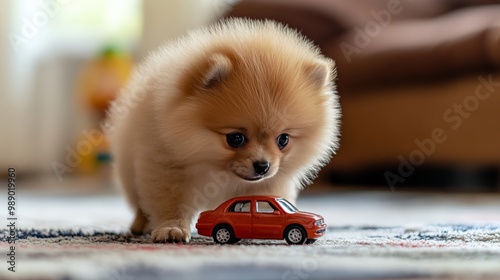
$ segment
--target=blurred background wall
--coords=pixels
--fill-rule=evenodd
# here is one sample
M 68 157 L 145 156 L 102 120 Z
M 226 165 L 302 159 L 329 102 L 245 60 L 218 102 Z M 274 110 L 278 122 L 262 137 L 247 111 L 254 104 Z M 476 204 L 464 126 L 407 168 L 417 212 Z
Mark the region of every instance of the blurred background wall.
M 338 85 L 343 111 L 342 140 L 338 154 L 321 174 L 320 181 L 327 185 L 368 188 L 453 191 L 498 191 L 500 183 L 500 100 L 498 82 L 500 78 L 500 0 L 421 1 L 399 0 L 312 0 L 308 1 L 294 0 L 96 0 L 88 1 L 66 0 L 6 0 L 0 2 L 1 73 L 0 78 L 0 175 L 8 166 L 16 165 L 24 176 L 35 178 L 46 177 L 52 185 L 61 183 L 67 178 L 109 178 L 109 158 L 106 141 L 99 130 L 108 104 L 126 82 L 132 67 L 163 42 L 181 35 L 187 30 L 212 22 L 224 16 L 232 16 L 277 20 L 297 29 L 320 46 L 323 52 L 336 60 L 339 74 Z M 483 100 L 474 96 L 480 84 L 491 93 Z M 483 80 L 491 80 L 494 85 L 486 86 Z M 459 113 L 457 106 L 467 109 Z
M 106 81 L 97 82 L 85 76 L 92 76 L 91 71 L 102 73 L 96 70 L 101 54 L 107 49 L 112 49 L 126 60 L 139 61 L 150 51 L 156 48 L 165 40 L 174 38 L 191 28 L 206 24 L 222 14 L 227 5 L 227 1 L 177 0 L 170 1 L 150 0 L 146 1 L 132 0 L 75 1 L 71 0 L 8 0 L 0 2 L 0 31 L 2 42 L 0 51 L 1 65 L 1 113 L 0 167 L 3 171 L 7 166 L 14 165 L 23 170 L 22 174 L 53 174 L 55 161 L 65 164 L 67 155 L 78 149 L 77 144 L 85 138 L 81 131 L 95 128 L 102 117 L 99 106 L 92 108 L 91 89 L 82 83 L 97 83 L 106 83 Z M 72 174 L 78 167 L 70 167 Z M 124 73 L 129 70 L 118 69 Z
M 207 1 L 197 0 L 189 0 L 181 1 L 177 0 L 171 1 L 159 1 L 155 0 L 151 1 L 146 0 L 142 2 L 143 8 L 143 24 L 142 35 L 140 45 L 140 53 L 142 57 L 148 52 L 156 48 L 167 39 L 174 38 L 183 34 L 186 30 L 204 25 L 211 22 L 224 15 L 235 1 L 225 0 L 211 0 Z
M 11 1 L 2 1 L 0 4 L 0 41 L 1 39 L 0 48 L 0 61 L 3 61 L 0 65 L 0 95 L 2 102 L 0 102 L 0 110 L 1 114 L 0 123 L 0 127 L 3 131 L 0 133 L 1 157 L 1 165 L 4 170 L 8 162 L 13 162 L 15 153 L 11 151 L 8 151 L 8 146 L 12 146 L 11 137 L 16 133 L 13 131 L 9 132 L 5 130 L 9 127 L 9 120 L 13 115 L 15 103 L 13 101 L 14 96 L 13 95 L 11 80 L 11 68 L 12 70 L 11 50 L 7 34 L 9 33 L 11 22 Z M 9 137 L 6 136 L 10 133 Z

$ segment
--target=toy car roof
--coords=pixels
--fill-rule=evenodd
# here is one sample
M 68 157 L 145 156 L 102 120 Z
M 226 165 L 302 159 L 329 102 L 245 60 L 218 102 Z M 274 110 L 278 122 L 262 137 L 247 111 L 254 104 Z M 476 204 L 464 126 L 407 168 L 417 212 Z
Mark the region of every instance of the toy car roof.
M 249 199 L 247 200 L 258 199 L 279 199 L 284 197 L 273 195 L 249 195 L 247 196 L 241 196 L 232 198 L 228 200 L 242 200 Z

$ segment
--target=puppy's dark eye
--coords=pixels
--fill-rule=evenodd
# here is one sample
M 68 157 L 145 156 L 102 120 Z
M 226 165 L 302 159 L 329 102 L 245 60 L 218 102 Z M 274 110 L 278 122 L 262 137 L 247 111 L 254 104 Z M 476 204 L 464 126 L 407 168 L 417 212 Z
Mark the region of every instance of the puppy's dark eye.
M 246 143 L 247 140 L 244 134 L 240 133 L 231 133 L 226 135 L 226 140 L 230 147 L 238 148 L 242 146 Z
M 276 142 L 279 148 L 282 149 L 286 147 L 289 142 L 289 135 L 287 134 L 282 134 L 277 137 Z

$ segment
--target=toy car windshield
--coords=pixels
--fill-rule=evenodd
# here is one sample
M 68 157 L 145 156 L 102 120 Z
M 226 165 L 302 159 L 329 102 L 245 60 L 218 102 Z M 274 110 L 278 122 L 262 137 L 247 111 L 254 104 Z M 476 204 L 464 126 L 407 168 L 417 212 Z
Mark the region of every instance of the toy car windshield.
M 286 212 L 290 213 L 294 213 L 298 211 L 299 211 L 295 206 L 285 199 L 283 198 L 279 198 L 281 199 L 277 199 L 277 201 Z

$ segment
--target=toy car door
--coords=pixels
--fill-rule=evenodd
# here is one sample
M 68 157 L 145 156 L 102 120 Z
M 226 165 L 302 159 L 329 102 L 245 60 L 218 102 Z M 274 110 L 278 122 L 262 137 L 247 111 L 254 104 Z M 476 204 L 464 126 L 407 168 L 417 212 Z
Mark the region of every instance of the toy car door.
M 284 220 L 284 213 L 275 205 L 271 201 L 265 200 L 256 200 L 254 206 L 252 210 L 252 218 L 253 238 L 266 239 L 282 239 L 283 228 Z
M 226 212 L 226 217 L 232 222 L 233 228 L 234 233 L 237 238 L 251 238 L 252 228 L 252 221 L 251 204 L 251 200 L 240 200 L 242 201 L 237 201 L 232 204 L 229 208 L 227 214 Z

